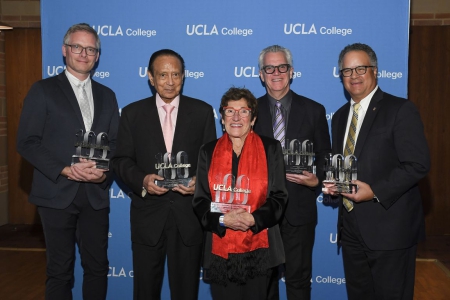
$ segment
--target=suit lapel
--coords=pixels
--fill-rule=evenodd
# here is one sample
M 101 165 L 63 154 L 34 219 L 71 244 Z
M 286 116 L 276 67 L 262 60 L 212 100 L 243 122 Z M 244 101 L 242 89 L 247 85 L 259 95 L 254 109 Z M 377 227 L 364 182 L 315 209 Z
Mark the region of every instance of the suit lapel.
M 336 124 L 337 131 L 336 133 L 336 137 L 333 136 L 333 144 L 336 139 L 336 147 L 333 149 L 335 153 L 333 154 L 343 154 L 343 149 L 344 143 L 345 133 L 347 129 L 347 123 L 350 107 L 350 100 L 345 106 L 341 114 L 339 119 L 337 119 Z
M 92 90 L 94 107 L 94 116 L 92 126 L 92 130 L 96 128 L 96 124 L 98 123 L 103 110 L 102 107 L 103 102 L 101 98 L 101 95 L 98 83 L 91 79 Z M 96 132 L 97 135 L 100 132 Z
M 80 125 L 80 129 L 82 129 L 86 130 L 79 105 L 72 87 L 68 79 L 65 74 L 65 72 L 63 72 L 58 75 L 59 82 L 58 80 L 61 90 L 62 90 L 73 109 L 76 116 Z
M 368 109 L 366 113 L 358 136 L 354 153 L 357 158 L 358 158 L 364 146 L 365 141 L 368 136 L 373 123 L 376 116 L 378 112 L 381 107 L 380 101 L 381 101 L 383 97 L 383 93 L 379 87 L 373 96 L 369 105 Z
M 288 121 L 286 135 L 287 139 L 297 139 L 301 137 L 301 129 L 302 129 L 305 112 L 304 103 L 300 96 L 295 93 L 291 91 L 292 95 L 292 99 L 290 111 Z
M 142 138 L 143 140 L 148 141 L 153 145 L 150 145 L 158 148 L 156 152 L 161 153 L 165 153 L 167 152 L 159 116 L 156 104 L 156 96 L 151 97 L 146 99 L 145 102 L 142 122 L 146 123 L 144 128 L 146 128 L 145 134 L 148 134 L 148 137 L 144 136 Z
M 273 132 L 272 119 L 271 113 L 270 110 L 270 102 L 266 93 L 266 95 L 261 98 L 260 99 L 258 105 L 259 112 L 258 113 L 260 120 L 258 125 L 261 130 L 261 135 L 263 135 L 269 137 L 274 138 Z M 265 122 L 263 120 L 270 120 Z M 258 122 L 258 120 L 255 121 Z
M 188 137 L 193 134 L 189 131 L 191 120 L 191 115 L 194 109 L 189 104 L 187 99 L 182 95 L 180 95 L 180 98 L 178 111 L 175 130 L 174 135 L 173 144 L 172 146 L 173 150 L 184 150 L 180 148 L 184 145 L 181 144 L 190 138 Z

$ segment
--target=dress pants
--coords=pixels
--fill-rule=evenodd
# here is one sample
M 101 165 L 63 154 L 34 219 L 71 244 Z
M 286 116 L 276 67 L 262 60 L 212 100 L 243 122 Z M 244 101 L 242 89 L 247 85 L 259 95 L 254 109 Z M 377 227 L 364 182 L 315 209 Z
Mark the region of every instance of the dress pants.
M 163 282 L 165 262 L 167 256 L 168 273 L 170 292 L 172 300 L 197 300 L 198 297 L 202 244 L 187 246 L 183 243 L 174 217 L 172 212 L 170 212 L 160 239 L 155 246 L 150 246 L 136 243 L 132 243 L 133 257 L 133 269 L 134 273 L 133 284 L 133 292 L 135 300 L 157 300 L 161 299 L 161 291 Z
M 44 231 L 46 246 L 47 267 L 46 300 L 72 300 L 72 290 L 74 279 L 75 246 L 78 242 L 82 266 L 84 271 L 83 280 L 83 300 L 106 300 L 107 284 L 107 277 L 109 270 L 109 264 L 107 256 L 109 221 L 109 208 L 94 211 L 87 198 L 85 188 L 85 183 L 81 183 L 75 198 L 69 207 L 62 209 L 56 209 L 44 207 L 38 207 Z
M 400 249 L 385 251 L 375 251 L 368 248 L 365 243 L 360 233 L 355 213 L 351 212 L 343 211 L 343 227 L 341 233 L 341 240 L 347 292 L 349 300 L 385 300 L 389 299 L 404 300 L 412 300 L 414 292 L 415 268 L 415 264 L 417 244 L 405 249 Z
M 287 298 L 289 300 L 309 300 L 311 297 L 312 259 L 312 255 L 315 238 L 315 233 L 316 221 L 299 226 L 293 226 L 284 218 L 280 227 L 285 253 L 286 260 L 285 265 L 285 279 Z M 278 280 L 279 276 L 272 276 L 276 279 L 271 284 L 268 292 L 270 300 L 279 300 Z

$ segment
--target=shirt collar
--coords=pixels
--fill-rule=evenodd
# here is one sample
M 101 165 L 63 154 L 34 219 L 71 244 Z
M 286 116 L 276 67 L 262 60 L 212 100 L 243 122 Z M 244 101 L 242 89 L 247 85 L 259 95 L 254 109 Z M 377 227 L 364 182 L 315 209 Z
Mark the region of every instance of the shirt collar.
M 163 101 L 158 93 L 156 93 L 156 105 L 157 107 L 161 107 L 168 104 Z M 175 106 L 177 108 L 179 107 L 180 97 L 180 95 L 177 95 L 170 103 L 170 105 Z
M 292 94 L 290 89 L 286 94 L 287 95 L 283 96 L 280 100 L 277 100 L 271 96 L 267 93 L 267 96 L 270 102 L 272 108 L 274 106 L 278 101 L 282 103 L 280 104 L 287 110 L 289 110 L 291 105 L 292 99 Z
M 359 102 L 361 106 L 364 110 L 364 111 L 368 111 L 367 110 L 370 104 L 372 98 L 374 94 L 377 90 L 378 89 L 378 85 L 376 85 L 376 86 L 372 91 L 371 93 L 370 93 Z M 353 106 L 356 102 L 352 99 L 351 100 L 351 105 Z
M 84 80 L 82 81 L 80 80 L 72 74 L 71 74 L 66 68 L 65 73 L 69 81 L 72 85 L 79 86 L 81 84 L 86 84 L 87 86 L 89 85 L 91 81 L 90 76 L 89 76 Z

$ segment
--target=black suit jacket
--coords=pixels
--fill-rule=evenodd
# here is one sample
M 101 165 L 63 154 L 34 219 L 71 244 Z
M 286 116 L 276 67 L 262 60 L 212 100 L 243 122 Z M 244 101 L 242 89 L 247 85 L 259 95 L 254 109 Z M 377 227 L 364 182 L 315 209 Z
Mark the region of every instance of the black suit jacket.
M 102 184 L 88 183 L 80 183 L 70 180 L 59 174 L 65 167 L 71 165 L 72 157 L 75 153 L 76 133 L 81 129 L 85 129 L 79 105 L 70 83 L 64 72 L 57 76 L 36 82 L 31 88 L 25 98 L 17 135 L 17 151 L 34 166 L 33 181 L 29 201 L 35 205 L 59 209 L 64 209 L 72 203 L 80 184 L 85 184 L 86 192 L 89 201 L 94 209 L 101 209 L 109 206 L 109 196 L 108 192 L 110 172 L 105 173 L 108 178 Z M 119 117 L 117 101 L 114 93 L 111 89 L 92 80 L 92 89 L 94 104 L 94 116 L 91 130 L 97 134 L 101 132 L 106 132 L 109 138 L 111 151 L 109 155 L 114 154 Z
M 269 267 L 273 267 L 285 262 L 284 249 L 278 224 L 283 214 L 287 201 L 288 197 L 284 179 L 285 173 L 283 162 L 282 150 L 279 142 L 273 139 L 262 136 L 261 137 L 265 150 L 268 170 L 268 186 L 266 203 L 252 213 L 256 224 L 249 229 L 254 233 L 258 233 L 264 229 L 269 228 L 268 234 L 269 242 Z M 222 237 L 226 235 L 226 228 L 219 225 L 219 213 L 210 213 L 210 207 L 212 200 L 208 179 L 208 174 L 217 140 L 206 144 L 200 149 L 200 153 L 198 161 L 197 180 L 197 184 L 193 202 L 194 210 L 200 220 L 203 227 L 207 232 L 203 263 L 203 268 L 209 268 L 210 264 L 212 248 L 212 234 L 213 232 Z
M 131 190 L 131 238 L 133 242 L 153 246 L 158 242 L 170 211 L 174 216 L 184 243 L 189 246 L 202 243 L 202 232 L 199 222 L 192 209 L 192 195 L 185 196 L 179 193 L 170 191 L 160 196 L 148 194 L 143 198 L 141 196 L 143 181 L 147 174 L 157 174 L 156 163 L 156 154 L 167 152 L 156 104 L 156 97 L 154 96 L 132 103 L 123 108 L 120 121 L 116 154 L 113 160 L 114 171 Z M 181 95 L 172 149 L 173 154 L 184 151 L 188 154 L 188 160 L 191 165 L 189 176 L 195 175 L 199 150 L 204 143 L 216 139 L 216 132 L 213 112 L 213 108 L 208 104 L 202 101 Z
M 429 153 L 419 113 L 413 103 L 407 100 L 385 93 L 379 87 L 371 101 L 359 132 L 354 153 L 358 160 L 358 179 L 370 185 L 380 202 L 372 201 L 356 203 L 351 213 L 355 214 L 364 241 L 371 250 L 389 250 L 405 248 L 412 246 L 424 235 L 424 219 L 420 194 L 417 184 L 419 180 L 425 176 L 429 170 L 430 164 Z M 332 124 L 333 153 L 342 153 L 344 138 L 351 103 L 347 103 L 334 114 Z M 341 228 L 342 217 L 339 217 L 338 228 Z M 340 216 L 345 212 L 340 204 Z
M 320 104 L 312 100 L 297 94 L 292 91 L 292 102 L 289 117 L 289 121 L 286 133 L 286 139 L 299 139 L 301 142 L 307 139 L 313 142 L 314 148 L 316 155 L 317 176 L 320 182 L 317 188 L 311 188 L 286 181 L 289 198 L 285 214 L 286 218 L 291 225 L 298 226 L 317 221 L 317 212 L 316 199 L 318 195 L 318 190 L 324 177 L 323 167 L 324 163 L 325 155 L 331 151 L 331 147 L 328 124 L 326 118 L 325 108 Z M 266 94 L 258 99 L 258 114 L 254 129 L 256 133 L 274 138 L 273 132 L 272 117 L 270 110 L 270 102 Z

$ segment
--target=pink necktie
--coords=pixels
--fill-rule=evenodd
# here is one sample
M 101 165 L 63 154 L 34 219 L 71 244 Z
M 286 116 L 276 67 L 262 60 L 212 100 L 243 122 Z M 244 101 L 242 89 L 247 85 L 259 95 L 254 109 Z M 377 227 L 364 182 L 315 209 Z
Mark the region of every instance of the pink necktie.
M 173 129 L 171 115 L 172 112 L 175 107 L 169 104 L 165 104 L 167 105 L 162 106 L 166 113 L 163 126 L 163 132 L 166 148 L 168 153 L 171 153 L 172 149 L 173 137 Z

